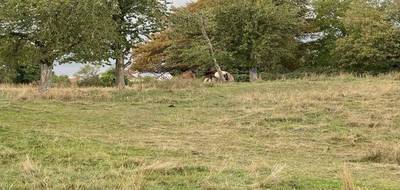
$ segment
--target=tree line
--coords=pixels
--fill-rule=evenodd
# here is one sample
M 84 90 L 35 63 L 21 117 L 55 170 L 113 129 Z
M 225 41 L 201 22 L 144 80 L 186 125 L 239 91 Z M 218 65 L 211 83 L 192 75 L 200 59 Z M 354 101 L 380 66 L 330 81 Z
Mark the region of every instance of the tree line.
M 250 70 L 271 73 L 315 72 L 320 73 L 335 73 L 344 71 L 348 72 L 377 74 L 397 70 L 400 66 L 400 1 L 387 0 L 233 0 L 200 0 L 195 3 L 177 10 L 170 16 L 168 29 L 155 35 L 150 43 L 141 44 L 136 50 L 134 69 L 148 71 L 166 70 L 177 73 L 190 69 L 200 73 L 204 73 L 213 68 L 213 63 L 206 40 L 202 37 L 201 28 L 201 19 L 206 19 L 206 28 L 214 46 L 216 58 L 223 69 L 237 74 L 246 73 Z
M 3 73 L 8 74 L 8 80 L 16 80 L 15 71 L 28 65 L 33 65 L 30 71 L 40 70 L 39 90 L 43 92 L 48 90 L 53 67 L 55 63 L 64 63 L 75 62 L 91 64 L 100 64 L 109 63 L 111 59 L 116 61 L 116 84 L 119 89 L 125 87 L 124 70 L 130 62 L 134 45 L 146 39 L 150 34 L 161 30 L 167 14 L 167 1 L 151 0 L 23 0 L 0 0 L 0 64 Z
M 212 71 L 224 70 L 237 74 L 254 73 L 327 72 L 347 71 L 361 73 L 365 72 L 374 73 L 389 72 L 400 68 L 400 4 L 398 0 L 200 0 L 185 7 L 170 10 L 168 0 L 0 0 L 0 82 L 25 82 L 38 78 L 40 90 L 44 92 L 48 90 L 54 64 L 76 62 L 88 64 L 108 64 L 113 59 L 116 63 L 115 69 L 116 87 L 121 88 L 125 87 L 124 72 L 127 65 L 133 64 L 132 69 L 142 71 L 179 73 L 189 70 L 202 74 Z

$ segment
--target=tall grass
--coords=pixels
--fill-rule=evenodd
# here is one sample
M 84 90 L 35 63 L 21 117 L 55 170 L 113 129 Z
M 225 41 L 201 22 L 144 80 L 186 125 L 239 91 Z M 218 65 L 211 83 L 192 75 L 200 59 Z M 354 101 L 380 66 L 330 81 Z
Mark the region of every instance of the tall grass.
M 108 100 L 112 99 L 114 94 L 123 93 L 127 91 L 143 92 L 155 90 L 168 91 L 172 91 L 187 90 L 205 87 L 211 87 L 215 84 L 205 84 L 198 80 L 175 80 L 165 81 L 147 80 L 143 82 L 136 83 L 126 87 L 125 89 L 121 91 L 111 87 L 85 87 L 81 88 L 77 87 L 55 87 L 51 88 L 48 92 L 44 93 L 39 93 L 37 86 L 33 85 L 22 85 L 0 84 L 0 95 L 6 96 L 9 99 L 18 101 L 21 100 L 35 100 L 39 99 L 56 100 L 68 101 L 79 100 Z
M 376 145 L 372 146 L 370 150 L 367 153 L 361 160 L 361 161 L 379 163 L 395 164 L 400 165 L 400 145 L 398 144 L 389 144 L 377 143 Z

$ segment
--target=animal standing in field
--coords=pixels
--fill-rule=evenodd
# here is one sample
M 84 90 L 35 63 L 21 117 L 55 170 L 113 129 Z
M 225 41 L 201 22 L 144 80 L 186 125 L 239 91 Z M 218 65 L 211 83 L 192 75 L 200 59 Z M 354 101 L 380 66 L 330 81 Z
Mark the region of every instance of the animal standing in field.
M 221 78 L 219 73 L 218 72 L 214 72 L 216 73 L 210 75 L 210 74 L 207 75 L 204 80 L 205 83 L 210 83 L 220 81 L 219 79 Z M 223 81 L 230 82 L 235 82 L 235 79 L 233 75 L 226 71 L 222 71 L 222 76 L 225 80 Z

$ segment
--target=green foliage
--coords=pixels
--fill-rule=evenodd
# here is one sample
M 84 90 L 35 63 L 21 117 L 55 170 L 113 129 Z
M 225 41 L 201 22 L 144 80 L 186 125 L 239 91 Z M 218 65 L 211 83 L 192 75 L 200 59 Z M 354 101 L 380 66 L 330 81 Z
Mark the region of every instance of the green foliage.
M 171 18 L 171 29 L 169 33 L 172 44 L 166 51 L 167 53 L 166 67 L 175 69 L 180 71 L 189 69 L 203 72 L 213 66 L 212 59 L 209 54 L 209 48 L 201 33 L 201 19 L 206 20 L 205 29 L 210 36 L 216 52 L 216 56 L 218 61 L 224 69 L 233 72 L 245 72 L 249 69 L 254 67 L 264 70 L 281 70 L 294 69 L 298 63 L 299 58 L 297 54 L 299 42 L 296 38 L 300 33 L 300 29 L 304 23 L 304 18 L 301 13 L 302 9 L 298 6 L 302 3 L 287 1 L 257 1 L 243 0 L 239 1 L 225 0 L 216 4 L 212 4 L 193 10 L 190 5 L 188 9 L 178 9 Z M 202 4 L 203 0 L 197 3 Z
M 75 75 L 75 76 L 80 78 L 81 79 L 87 79 L 91 78 L 96 77 L 99 75 L 100 70 L 100 66 L 84 65 Z
M 203 73 L 213 67 L 213 61 L 209 53 L 209 47 L 202 34 L 203 20 L 207 32 L 215 49 L 215 55 L 222 68 L 233 73 L 245 73 L 251 68 L 257 68 L 262 72 L 291 72 L 295 70 L 328 72 L 341 70 L 363 72 L 387 72 L 400 65 L 399 51 L 400 43 L 400 1 L 384 0 L 317 0 L 313 1 L 301 0 L 200 0 L 184 8 L 177 9 L 169 19 L 169 28 L 148 44 L 137 46 L 150 38 L 151 34 L 162 30 L 169 15 L 166 1 L 152 0 L 26 0 L 9 0 L 0 2 L 0 82 L 29 83 L 38 79 L 38 64 L 45 64 L 51 66 L 55 62 L 64 63 L 74 61 L 84 63 L 105 63 L 111 58 L 125 59 L 117 65 L 131 62 L 133 55 L 137 55 L 135 62 L 139 63 L 135 69 L 146 71 L 171 71 L 175 73 L 191 70 Z M 300 40 L 309 35 L 317 36 L 314 41 Z M 106 79 L 106 87 L 113 83 L 111 74 Z M 135 53 L 130 52 L 133 47 L 138 49 Z
M 113 69 L 111 69 L 101 74 L 99 78 L 101 86 L 103 86 L 110 87 L 114 85 L 116 80 L 115 70 Z M 129 83 L 128 79 L 125 75 L 125 82 L 126 84 Z
M 54 60 L 63 61 L 79 61 L 83 62 L 90 61 L 97 61 L 105 59 L 104 52 L 107 52 L 107 41 L 113 32 L 109 26 L 113 24 L 111 14 L 108 10 L 105 2 L 96 0 L 81 1 L 77 0 L 68 1 L 58 0 L 31 0 L 25 1 L 11 0 L 4 3 L 0 10 L 1 14 L 2 34 L 4 36 L 22 41 L 24 46 L 28 46 L 37 50 L 35 55 L 41 63 L 52 64 Z
M 306 46 L 308 50 L 307 66 L 313 68 L 322 68 L 327 70 L 331 70 L 334 66 L 334 58 L 332 57 L 332 53 L 335 48 L 336 41 L 347 34 L 346 28 L 344 26 L 342 19 L 345 13 L 348 9 L 352 0 L 317 0 L 312 2 L 312 5 L 314 8 L 315 17 L 310 24 L 313 29 L 312 32 L 316 33 L 317 41 L 311 43 Z
M 64 75 L 59 76 L 57 75 L 53 75 L 51 81 L 53 86 L 62 87 L 67 87 L 71 86 L 71 83 L 68 76 Z
M 100 74 L 99 77 L 100 86 L 106 87 L 110 87 L 115 85 L 116 79 L 116 74 L 115 69 L 111 69 L 105 72 Z M 124 76 L 125 84 L 129 84 L 129 81 L 127 76 Z
M 375 72 L 390 71 L 395 66 L 400 65 L 400 52 L 398 51 L 400 47 L 400 30 L 389 18 L 385 8 L 380 2 L 369 2 L 357 0 L 354 0 L 343 18 L 343 24 L 348 34 L 336 41 L 336 47 L 334 51 L 334 54 L 338 64 L 343 67 L 357 71 L 370 71 Z
M 105 86 L 113 86 L 115 83 L 116 79 L 115 74 L 115 70 L 111 69 L 106 72 L 101 74 L 99 79 L 102 85 Z
M 100 80 L 99 77 L 100 70 L 100 66 L 85 65 L 75 74 L 75 78 L 76 77 L 79 79 L 78 84 L 80 86 L 86 86 L 84 87 L 93 86 L 101 86 Z
M 93 77 L 82 79 L 78 81 L 78 86 L 83 87 L 100 87 L 102 86 L 100 81 L 99 76 L 93 76 Z
M 152 35 L 151 43 L 143 43 L 138 46 L 134 51 L 134 65 L 130 69 L 143 72 L 158 72 L 163 69 L 164 64 L 166 57 L 166 52 L 165 50 L 171 46 L 171 41 L 165 32 Z
M 146 39 L 152 33 L 160 30 L 167 14 L 167 1 L 149 0 L 112 0 L 108 2 L 110 8 L 114 10 L 112 16 L 115 26 L 114 30 L 118 31 L 117 40 L 112 43 L 113 50 L 121 50 L 128 51 L 133 45 Z
M 18 39 L 6 38 L 1 38 L 0 41 L 0 83 L 25 83 L 23 84 L 31 83 L 38 80 L 40 71 L 39 66 L 31 63 L 35 61 L 34 55 L 32 56 L 35 52 L 30 48 L 24 45 L 22 41 Z
M 9 64 L 2 64 L 4 65 L 0 65 L 0 83 L 8 83 L 25 84 L 29 84 L 38 81 L 40 77 L 40 69 L 38 65 L 32 64 L 19 64 L 15 65 Z
M 40 70 L 40 69 L 38 65 L 34 64 L 21 64 L 23 65 L 18 65 L 18 67 L 16 67 L 16 75 L 15 80 L 14 82 L 18 84 L 28 84 L 39 80 L 40 78 L 40 74 L 39 76 Z
M 213 64 L 212 59 L 210 56 L 209 49 L 201 33 L 201 25 L 200 21 L 201 17 L 205 18 L 207 21 L 211 15 L 208 7 L 201 7 L 194 10 L 186 9 L 179 9 L 170 17 L 171 27 L 168 33 L 171 40 L 171 46 L 165 50 L 167 54 L 166 59 L 165 70 L 172 71 L 173 73 L 177 73 L 189 70 L 193 70 L 198 71 L 205 70 Z M 207 32 L 212 33 L 211 27 L 207 24 Z M 198 2 L 201 4 L 204 0 Z
M 338 1 L 330 0 L 317 0 L 313 1 L 313 5 L 315 12 L 316 17 L 313 23 L 318 27 L 318 31 L 324 32 L 323 39 L 329 41 L 334 40 L 342 36 L 346 35 L 346 29 L 341 19 L 345 14 L 349 7 L 352 0 L 336 0 Z
M 295 37 L 300 33 L 300 26 L 303 22 L 301 17 L 298 17 L 299 9 L 292 4 L 285 2 L 277 4 L 273 0 L 265 1 L 255 1 L 244 0 L 240 1 L 235 1 L 220 7 L 216 10 L 215 15 L 216 28 L 215 31 L 215 40 L 219 48 L 231 54 L 237 63 L 233 66 L 247 69 L 255 67 L 264 70 L 271 70 L 277 65 L 291 69 L 291 64 L 296 61 L 296 51 L 299 43 Z
M 116 77 L 115 69 L 111 69 L 103 73 L 100 73 L 100 67 L 98 66 L 85 65 L 85 66 L 81 68 L 81 70 L 77 72 L 75 76 L 79 79 L 78 84 L 79 86 L 88 87 L 111 87 L 115 85 Z M 125 83 L 128 84 L 129 82 L 128 78 L 126 76 L 125 78 Z

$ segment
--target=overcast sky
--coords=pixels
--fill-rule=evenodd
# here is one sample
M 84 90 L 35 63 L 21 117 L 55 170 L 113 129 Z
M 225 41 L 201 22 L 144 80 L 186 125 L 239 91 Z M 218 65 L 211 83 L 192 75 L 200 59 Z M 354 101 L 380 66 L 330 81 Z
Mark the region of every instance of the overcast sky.
M 55 74 L 58 75 L 65 75 L 72 76 L 77 72 L 80 70 L 81 66 L 82 65 L 78 64 L 74 63 L 76 64 L 65 64 L 58 66 L 57 65 L 54 69 Z M 172 0 L 173 4 L 178 7 L 178 6 L 182 6 L 186 4 L 187 3 L 195 1 L 196 0 Z M 109 69 L 109 67 L 105 67 L 100 70 L 104 71 L 108 69 Z
M 177 6 L 181 6 L 189 2 L 191 2 L 191 0 L 173 0 L 173 3 Z

